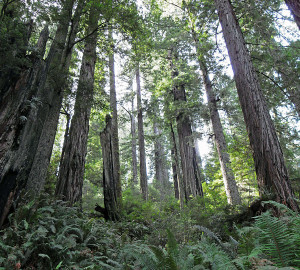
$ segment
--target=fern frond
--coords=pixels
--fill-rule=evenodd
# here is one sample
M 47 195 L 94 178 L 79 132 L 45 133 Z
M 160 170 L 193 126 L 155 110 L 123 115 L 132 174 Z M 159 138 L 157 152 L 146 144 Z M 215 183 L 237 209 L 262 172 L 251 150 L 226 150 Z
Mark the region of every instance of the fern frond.
M 282 219 L 272 216 L 269 211 L 259 216 L 254 218 L 256 219 L 255 226 L 260 230 L 257 236 L 263 252 L 264 254 L 278 265 L 282 266 L 282 267 L 290 265 L 293 261 L 296 253 L 299 248 L 295 246 L 295 236 L 288 227 L 286 222 Z

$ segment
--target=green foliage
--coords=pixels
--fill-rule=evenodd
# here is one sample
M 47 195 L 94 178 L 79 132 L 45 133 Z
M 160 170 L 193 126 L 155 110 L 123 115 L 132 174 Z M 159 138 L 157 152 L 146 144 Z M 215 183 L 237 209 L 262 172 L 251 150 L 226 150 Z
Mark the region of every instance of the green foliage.
M 32 265 L 38 269 L 110 269 L 104 267 L 114 265 L 108 257 L 113 258 L 114 248 L 118 246 L 117 233 L 101 220 L 90 219 L 82 214 L 75 208 L 66 207 L 63 202 L 52 202 L 47 199 L 43 199 L 38 202 L 33 201 L 26 205 L 20 207 L 14 215 L 10 217 L 10 226 L 2 232 L 2 240 L 0 250 L 0 265 L 6 269 L 13 269 L 16 264 L 20 263 L 23 269 L 30 269 Z M 100 265 L 104 266 L 99 268 Z
M 21 266 L 21 269 L 131 269 L 171 270 L 210 269 L 216 270 L 231 269 L 277 269 L 274 264 L 292 269 L 288 267 L 299 267 L 300 220 L 298 214 L 293 212 L 284 206 L 273 202 L 265 202 L 273 205 L 279 209 L 281 217 L 273 217 L 269 211 L 254 219 L 255 223 L 250 227 L 237 228 L 234 238 L 230 235 L 234 233 L 227 231 L 222 235 L 215 233 L 216 224 L 213 230 L 203 226 L 203 220 L 194 220 L 185 208 L 181 213 L 174 201 L 168 201 L 160 207 L 151 201 L 144 206 L 138 207 L 137 202 L 131 204 L 125 202 L 125 212 L 130 209 L 135 211 L 124 216 L 128 219 L 132 218 L 129 214 L 136 213 L 132 216 L 138 220 L 122 220 L 116 223 L 106 222 L 101 218 L 90 217 L 71 207 L 66 207 L 65 203 L 60 201 L 52 201 L 46 198 L 41 198 L 23 205 L 9 218 L 10 222 L 9 226 L 1 231 L 2 240 L 0 244 L 0 269 L 13 269 Z M 132 201 L 134 192 L 128 190 L 124 195 L 125 200 Z M 218 221 L 219 227 L 224 226 L 224 219 Z M 221 214 L 218 209 L 214 216 Z M 189 205 L 190 211 L 195 206 Z
M 255 218 L 255 228 L 258 229 L 257 235 L 258 239 L 258 243 L 260 247 L 263 254 L 272 261 L 278 265 L 283 267 L 286 266 L 300 266 L 300 217 L 289 209 L 277 203 L 275 203 L 275 207 L 276 206 L 280 205 L 280 209 L 285 212 L 283 216 L 278 217 L 272 216 L 270 212 L 263 213 L 262 215 Z

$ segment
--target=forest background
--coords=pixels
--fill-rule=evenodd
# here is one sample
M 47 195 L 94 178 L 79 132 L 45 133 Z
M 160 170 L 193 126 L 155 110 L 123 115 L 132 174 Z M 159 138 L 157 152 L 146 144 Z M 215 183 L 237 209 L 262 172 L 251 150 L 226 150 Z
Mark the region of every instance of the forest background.
M 45 1 L 3 0 L 0 5 L 0 223 L 3 240 L 0 247 L 0 265 L 7 269 L 223 269 L 275 269 L 279 267 L 299 267 L 299 200 L 300 196 L 299 129 L 300 100 L 299 75 L 299 51 L 300 7 L 297 1 L 231 1 L 224 0 L 206 1 L 87 1 L 83 0 Z

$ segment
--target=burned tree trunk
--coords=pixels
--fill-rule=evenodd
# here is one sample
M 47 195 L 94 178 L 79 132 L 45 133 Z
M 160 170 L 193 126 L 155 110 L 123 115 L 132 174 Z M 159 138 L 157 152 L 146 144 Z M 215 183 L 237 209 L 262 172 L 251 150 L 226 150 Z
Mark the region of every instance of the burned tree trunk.
M 299 207 L 294 199 L 294 195 L 291 186 L 279 141 L 264 98 L 261 91 L 260 85 L 252 64 L 249 51 L 247 49 L 240 27 L 236 18 L 231 4 L 229 0 L 215 0 L 216 5 L 232 67 L 234 72 L 236 85 L 249 137 L 254 159 L 258 183 L 261 196 L 265 196 L 270 193 L 275 195 L 278 202 L 286 204 L 295 211 L 299 211 Z
M 103 163 L 103 183 L 104 203 L 107 214 L 110 220 L 119 220 L 120 216 L 120 212 L 119 205 L 120 205 L 119 198 L 117 194 L 117 189 L 118 184 L 115 178 L 113 156 L 112 135 L 113 137 L 112 130 L 112 119 L 108 114 L 106 117 L 106 125 L 105 130 L 100 133 L 100 137 L 102 149 Z

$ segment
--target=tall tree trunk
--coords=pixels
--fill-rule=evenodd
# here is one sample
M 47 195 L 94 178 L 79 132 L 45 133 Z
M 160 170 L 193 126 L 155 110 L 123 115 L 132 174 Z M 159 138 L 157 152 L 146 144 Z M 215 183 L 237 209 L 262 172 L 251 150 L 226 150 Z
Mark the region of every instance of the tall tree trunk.
M 138 139 L 139 143 L 140 165 L 140 185 L 143 198 L 146 200 L 148 199 L 148 184 L 147 180 L 146 161 L 145 145 L 144 138 L 143 117 L 142 113 L 141 94 L 140 78 L 139 63 L 137 66 L 136 73 L 137 93 L 137 101 L 138 121 Z
M 8 213 L 14 210 L 12 207 L 17 205 L 20 199 L 24 197 L 21 193 L 26 186 L 27 182 L 42 129 L 42 126 L 45 120 L 53 94 L 52 88 L 47 87 L 46 81 L 48 77 L 54 75 L 54 70 L 59 70 L 61 62 L 60 62 L 63 49 L 65 44 L 70 18 L 70 14 L 73 6 L 73 1 L 66 1 L 61 12 L 59 25 L 45 64 L 38 81 L 33 87 L 34 99 L 36 102 L 35 106 L 27 106 L 26 118 L 22 117 L 23 121 L 18 125 L 13 144 L 10 149 L 6 153 L 1 162 L 0 168 L 4 168 L 0 171 L 1 190 L 4 193 L 1 195 L 0 212 L 0 226 L 4 221 Z
M 44 124 L 32 167 L 30 172 L 26 189 L 31 193 L 37 195 L 40 193 L 44 186 L 51 157 L 60 114 L 62 103 L 64 96 L 64 90 L 66 87 L 66 83 L 69 72 L 74 42 L 79 28 L 80 16 L 81 16 L 84 4 L 84 0 L 79 0 L 75 13 L 73 17 L 71 27 L 61 60 L 62 62 L 61 75 L 61 79 L 59 83 L 54 84 L 54 93 L 49 111 L 47 115 L 47 119 Z
M 71 205 L 81 200 L 82 196 L 82 188 L 83 184 L 85 160 L 87 149 L 87 141 L 88 137 L 90 113 L 93 100 L 94 72 L 97 55 L 96 54 L 96 49 L 98 33 L 96 31 L 86 39 L 77 91 L 73 117 L 72 117 L 70 129 L 65 148 L 63 159 L 60 165 L 59 177 L 56 189 L 56 195 L 61 196 L 63 200 L 69 201 L 70 206 Z M 88 33 L 91 33 L 98 25 L 99 12 L 93 5 L 90 11 L 88 27 Z
M 209 76 L 206 64 L 204 59 L 201 59 L 201 51 L 199 41 L 195 32 L 192 28 L 192 33 L 195 41 L 198 58 L 199 65 L 202 73 L 202 77 L 204 84 L 209 106 L 210 114 L 211 121 L 214 134 L 214 138 L 217 149 L 220 164 L 223 178 L 224 185 L 228 203 L 234 205 L 241 204 L 241 199 L 236 183 L 235 179 L 234 174 L 231 167 L 230 157 L 228 153 L 227 145 L 224 134 L 217 106 L 217 101 Z
M 48 27 L 46 26 L 41 33 L 40 37 L 37 44 L 37 51 L 36 55 L 32 55 L 33 64 L 31 69 L 22 72 L 20 77 L 16 84 L 9 90 L 9 95 L 3 96 L 0 117 L 0 200 L 0 229 L 2 225 L 11 209 L 12 204 L 17 202 L 15 198 L 18 198 L 23 187 L 26 182 L 26 178 L 18 177 L 24 163 L 23 156 L 19 156 L 19 153 L 29 154 L 20 150 L 20 145 L 23 141 L 22 134 L 23 133 L 29 118 L 31 111 L 36 111 L 39 102 L 37 98 L 35 98 L 36 88 L 42 79 L 43 77 L 43 72 L 46 68 L 43 59 L 49 34 Z
M 108 37 L 110 43 L 111 49 L 109 53 L 109 60 L 110 94 L 110 106 L 112 113 L 111 127 L 112 137 L 112 155 L 114 179 L 116 183 L 116 193 L 118 206 L 121 207 L 122 197 L 121 183 L 120 172 L 120 165 L 119 146 L 118 123 L 117 103 L 116 90 L 115 79 L 114 56 L 114 50 L 113 31 L 110 27 Z
M 137 174 L 137 152 L 136 133 L 136 127 L 134 111 L 135 111 L 134 104 L 134 97 L 132 100 L 132 107 L 130 116 L 131 118 L 131 134 L 132 140 L 131 144 L 132 156 L 132 175 L 133 173 L 132 180 L 132 184 L 135 185 L 138 183 Z
M 293 193 L 285 164 L 283 155 L 275 130 L 274 126 L 267 108 L 266 103 L 262 94 L 259 83 L 250 58 L 250 54 L 246 47 L 242 32 L 236 18 L 231 4 L 229 0 L 215 0 L 216 5 L 231 63 L 234 72 L 236 85 L 240 102 L 243 112 L 253 154 L 260 193 L 263 196 L 270 192 L 276 195 L 276 200 L 287 205 L 293 210 L 298 211 L 299 207 L 295 201 Z
M 40 79 L 42 69 L 44 68 L 43 59 L 48 38 L 49 34 L 48 25 L 42 31 L 40 35 L 39 39 L 37 43 L 37 53 L 31 57 L 33 60 L 33 64 L 31 69 L 23 71 L 18 81 L 14 85 L 10 87 L 9 91 L 4 95 L 2 97 L 0 116 L 0 161 L 4 155 L 10 148 L 14 140 L 17 130 L 14 126 L 19 122 L 18 120 L 22 115 L 26 117 L 29 111 L 29 106 L 37 105 L 34 98 L 36 86 Z
M 162 134 L 162 132 L 156 119 L 154 119 L 153 128 L 154 133 L 155 137 L 154 147 L 155 169 L 155 177 L 160 192 L 161 198 L 162 201 L 165 197 L 166 193 L 168 192 L 168 188 L 169 180 L 168 171 L 166 166 L 167 164 L 165 151 L 161 142 Z
M 182 175 L 180 168 L 179 159 L 175 134 L 172 123 L 170 123 L 170 136 L 171 146 L 172 164 L 173 176 L 174 184 L 175 198 L 179 199 L 181 208 L 183 208 L 185 196 L 184 187 L 184 183 Z
M 285 0 L 286 5 L 287 5 L 291 12 L 297 25 L 300 31 L 300 4 L 299 0 Z
M 176 118 L 177 128 L 179 140 L 179 146 L 181 158 L 181 162 L 183 175 L 184 186 L 185 200 L 189 200 L 192 195 L 194 197 L 199 196 L 203 196 L 203 192 L 202 187 L 201 180 L 199 177 L 199 169 L 197 165 L 196 158 L 196 153 L 194 147 L 194 141 L 192 137 L 191 123 L 189 118 L 180 108 L 177 112 Z M 178 106 L 179 107 L 186 102 L 186 95 L 184 85 L 179 85 L 175 84 L 173 87 L 173 91 L 174 101 L 177 102 Z M 172 72 L 172 77 L 174 81 L 179 74 L 176 67 L 173 63 L 173 54 L 172 50 L 169 50 L 170 65 Z
M 120 216 L 120 211 L 117 192 L 117 188 L 118 184 L 115 178 L 114 168 L 113 153 L 112 154 L 113 149 L 112 142 L 113 138 L 112 125 L 112 120 L 110 115 L 106 115 L 106 126 L 104 130 L 100 133 L 100 137 L 102 149 L 103 163 L 103 183 L 104 203 L 106 211 L 110 220 L 119 220 Z

